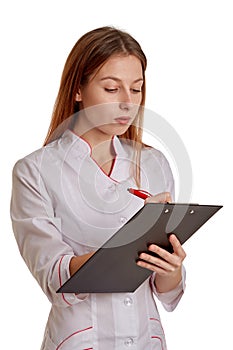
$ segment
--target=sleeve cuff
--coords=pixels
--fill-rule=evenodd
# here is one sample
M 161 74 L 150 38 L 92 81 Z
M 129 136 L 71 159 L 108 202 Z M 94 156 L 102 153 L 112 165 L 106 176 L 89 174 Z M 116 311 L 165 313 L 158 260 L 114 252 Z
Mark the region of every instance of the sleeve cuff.
M 59 278 L 59 285 L 60 287 L 71 277 L 69 268 L 70 262 L 70 261 L 73 256 L 68 255 L 64 255 L 60 260 L 59 265 L 59 274 L 58 272 Z M 76 304 L 84 300 L 88 297 L 89 293 L 82 293 L 78 294 L 72 293 L 60 293 L 61 296 L 64 302 L 69 306 Z
M 153 273 L 151 277 L 150 283 L 151 285 L 152 291 L 154 294 L 162 304 L 164 308 L 168 311 L 172 311 L 175 309 L 179 302 L 185 290 L 185 286 L 186 272 L 184 266 L 182 266 L 182 279 L 175 289 L 172 290 L 168 292 L 162 293 L 157 292 L 154 281 L 155 281 L 155 277 L 156 273 Z

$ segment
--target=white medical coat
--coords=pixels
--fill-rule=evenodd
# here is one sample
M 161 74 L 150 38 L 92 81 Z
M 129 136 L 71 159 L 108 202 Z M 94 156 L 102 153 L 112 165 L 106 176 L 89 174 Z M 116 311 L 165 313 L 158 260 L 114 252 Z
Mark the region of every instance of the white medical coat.
M 14 168 L 11 213 L 14 233 L 22 256 L 31 272 L 38 282 L 52 304 L 46 328 L 41 350 L 81 350 L 93 349 L 97 350 L 130 349 L 150 350 L 155 349 L 166 350 L 166 345 L 164 333 L 155 301 L 155 295 L 169 312 L 175 309 L 184 291 L 184 269 L 183 279 L 177 288 L 167 293 L 157 294 L 153 283 L 154 273 L 134 293 L 92 294 L 57 294 L 57 289 L 70 277 L 69 264 L 72 257 L 91 252 L 100 246 L 144 205 L 144 201 L 128 192 L 127 187 L 135 187 L 130 168 L 133 151 L 131 147 L 115 136 L 113 140 L 116 157 L 110 176 L 104 173 L 91 156 L 91 148 L 85 141 L 70 130 L 66 130 L 61 138 L 36 151 L 17 162 Z M 141 168 L 142 188 L 154 194 L 166 191 L 171 192 L 174 199 L 174 185 L 171 170 L 163 153 L 148 147 L 142 150 L 141 159 Z

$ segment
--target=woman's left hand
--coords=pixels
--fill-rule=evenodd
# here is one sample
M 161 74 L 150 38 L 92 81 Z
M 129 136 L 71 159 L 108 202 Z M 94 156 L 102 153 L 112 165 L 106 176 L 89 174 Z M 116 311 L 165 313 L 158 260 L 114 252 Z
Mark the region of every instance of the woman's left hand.
M 173 248 L 173 253 L 170 253 L 167 251 L 152 243 L 148 248 L 148 250 L 158 255 L 159 257 L 153 256 L 144 252 L 139 255 L 139 259 L 143 259 L 137 262 L 138 266 L 146 268 L 154 272 L 156 272 L 155 283 L 157 291 L 161 293 L 169 291 L 173 289 L 178 285 L 182 278 L 182 263 L 186 256 L 186 254 L 177 237 L 173 234 L 170 234 L 169 240 Z

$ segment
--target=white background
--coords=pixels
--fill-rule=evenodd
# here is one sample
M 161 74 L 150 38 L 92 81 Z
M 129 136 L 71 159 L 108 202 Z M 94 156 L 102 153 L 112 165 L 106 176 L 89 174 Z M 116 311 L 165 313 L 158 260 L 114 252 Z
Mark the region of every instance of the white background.
M 147 107 L 158 113 L 174 127 L 182 139 L 189 154 L 192 164 L 194 182 L 191 201 L 205 204 L 221 204 L 225 207 L 218 213 L 185 244 L 186 253 L 187 285 L 185 294 L 177 309 L 172 313 L 167 313 L 159 306 L 169 350 L 228 349 L 232 346 L 232 276 L 232 151 L 232 126 L 231 121 L 233 114 L 232 94 L 233 90 L 233 27 L 231 1 L 200 0 L 138 1 L 44 1 L 9 0 L 2 3 L 0 11 L 1 55 L 1 148 L 1 180 L 0 184 L 1 214 L 1 305 L 2 332 L 1 341 L 8 350 L 17 344 L 17 348 L 26 350 L 39 349 L 50 306 L 46 298 L 28 271 L 18 252 L 12 231 L 9 215 L 9 206 L 11 190 L 11 171 L 16 160 L 41 147 L 46 134 L 64 63 L 69 52 L 79 37 L 89 30 L 105 25 L 114 25 L 131 33 L 140 43 L 148 58 L 147 83 Z

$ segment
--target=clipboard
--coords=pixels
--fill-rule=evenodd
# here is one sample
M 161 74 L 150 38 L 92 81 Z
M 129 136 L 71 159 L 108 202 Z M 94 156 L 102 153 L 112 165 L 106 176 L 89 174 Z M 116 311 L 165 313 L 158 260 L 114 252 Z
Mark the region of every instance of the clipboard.
M 134 292 L 153 272 L 137 265 L 138 255 L 141 252 L 146 251 L 149 244 L 154 243 L 170 252 L 174 251 L 168 239 L 170 234 L 174 233 L 182 244 L 183 244 L 223 206 L 217 205 L 177 204 L 147 203 L 121 228 L 108 240 L 81 266 L 77 272 L 73 275 L 58 289 L 57 293 L 99 293 Z

